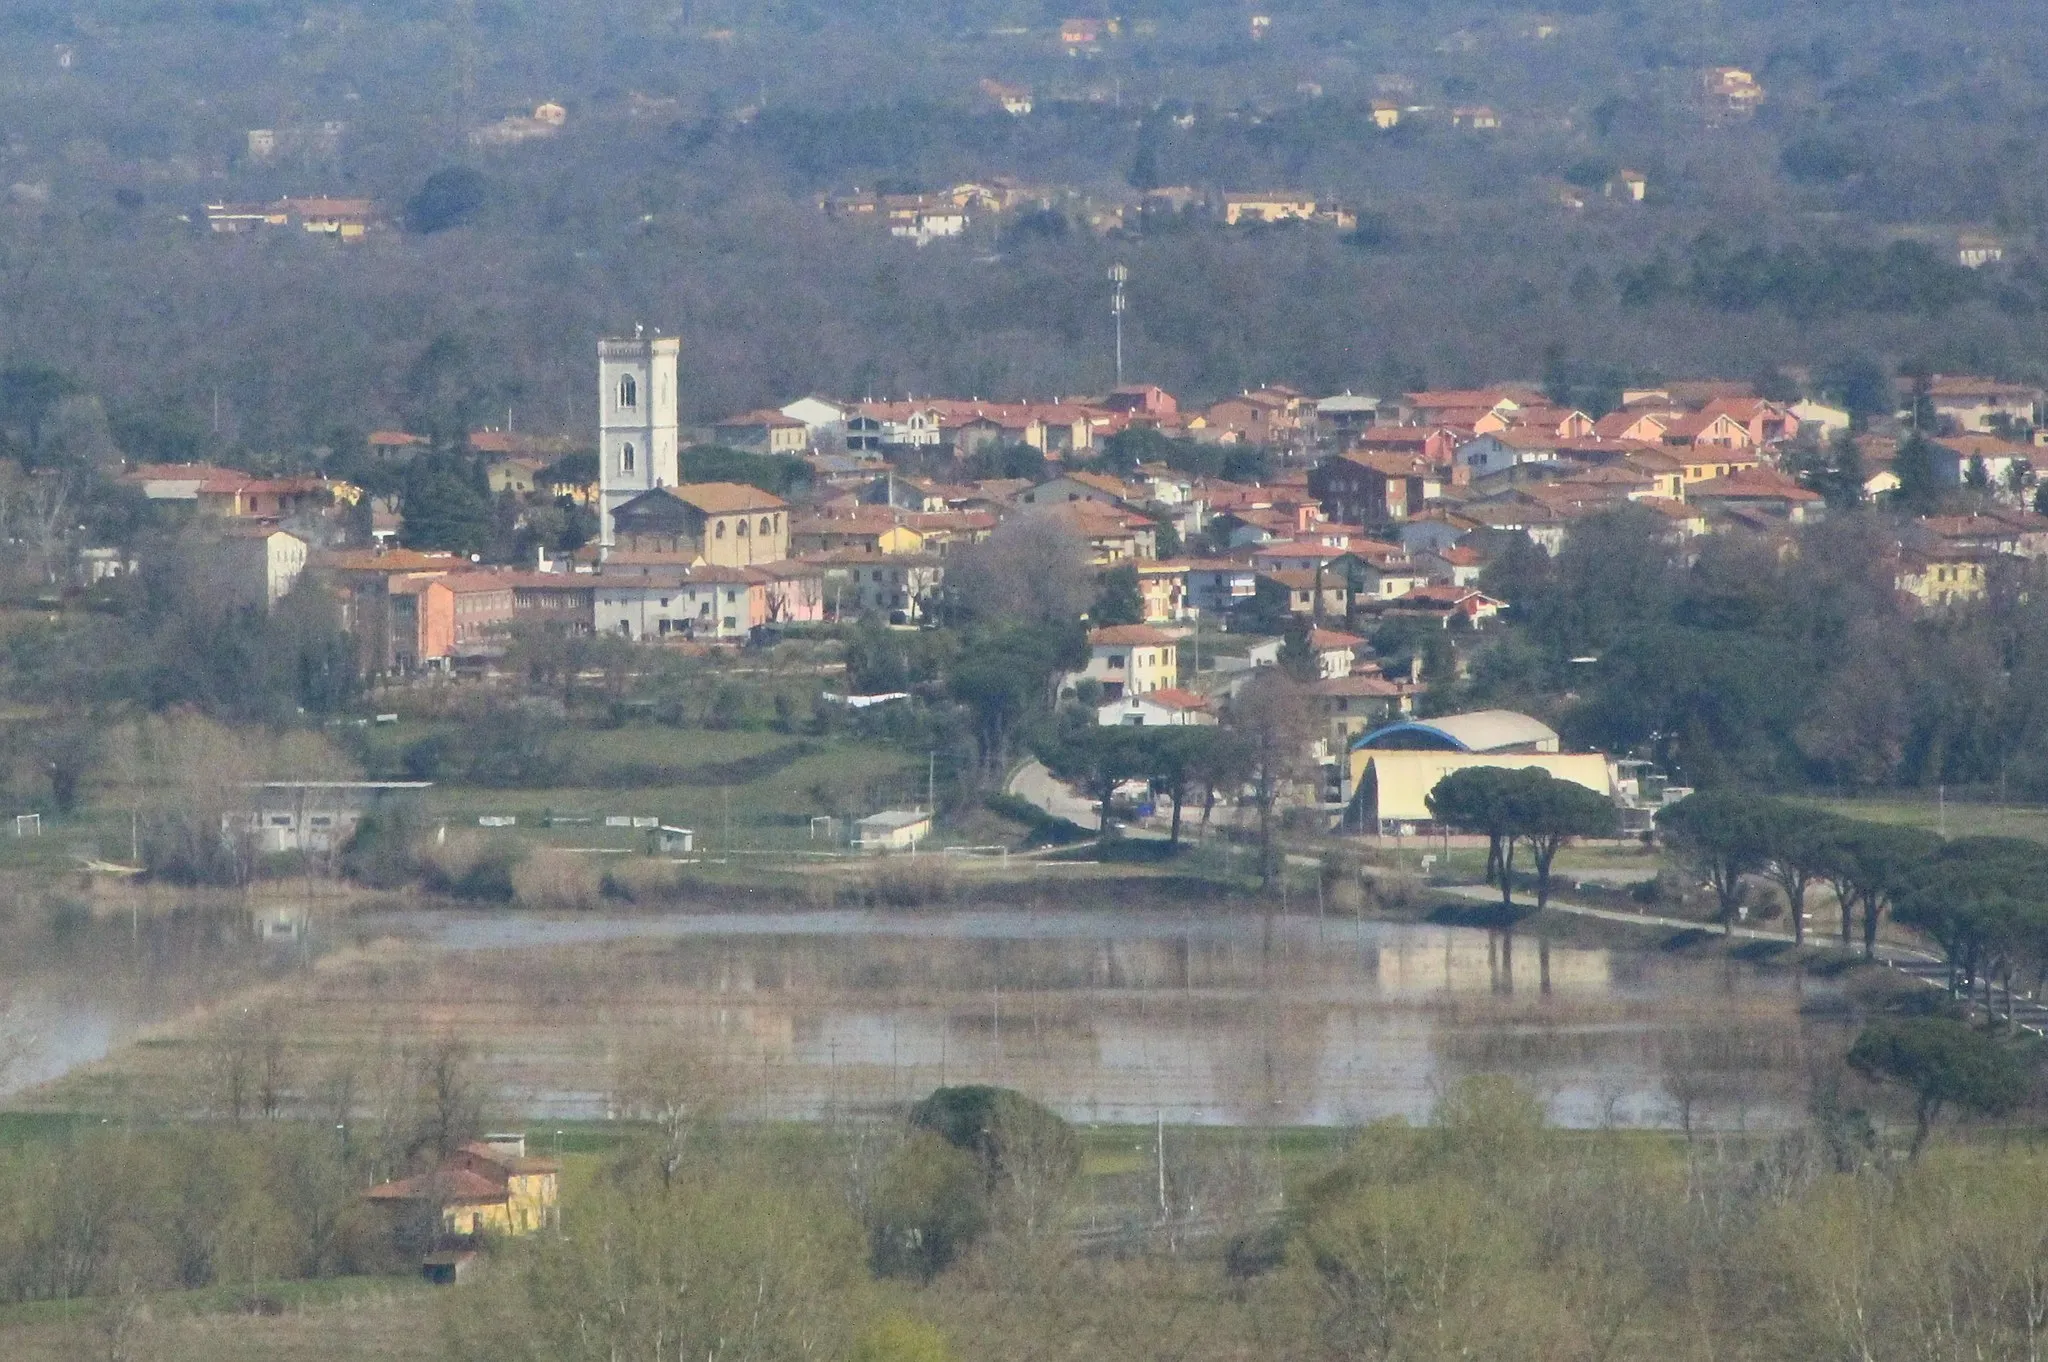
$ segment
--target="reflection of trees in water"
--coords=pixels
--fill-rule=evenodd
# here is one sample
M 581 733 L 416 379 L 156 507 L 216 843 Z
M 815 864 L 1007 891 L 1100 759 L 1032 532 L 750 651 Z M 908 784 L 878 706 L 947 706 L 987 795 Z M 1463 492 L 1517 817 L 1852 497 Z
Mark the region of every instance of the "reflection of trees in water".
M 1797 1034 L 1785 989 L 1738 969 L 1732 993 L 1722 971 L 1679 963 L 1638 970 L 1632 957 L 1542 946 L 1526 935 L 1508 953 L 1482 933 L 1383 927 L 1357 933 L 1298 917 L 1202 924 L 1185 933 L 1084 935 L 1044 938 L 782 936 L 627 940 L 588 945 L 456 952 L 390 943 L 295 986 L 308 1035 L 362 1042 L 444 1031 L 470 1039 L 498 1087 L 531 1095 L 535 1110 L 565 1111 L 606 1099 L 607 1058 L 656 1033 L 690 1037 L 744 1078 L 736 1105 L 760 1115 L 880 1110 L 945 1082 L 995 1082 L 1017 1087 L 1081 1118 L 1201 1120 L 1255 1124 L 1425 1113 L 1434 1084 L 1467 1072 L 1519 1072 L 1585 1094 L 1603 1078 L 1625 1077 L 1629 1101 L 1662 1117 L 1663 1037 L 1716 1019 L 1763 1038 Z M 1785 1067 L 1793 1054 L 1764 1047 L 1728 1059 L 1723 1069 Z

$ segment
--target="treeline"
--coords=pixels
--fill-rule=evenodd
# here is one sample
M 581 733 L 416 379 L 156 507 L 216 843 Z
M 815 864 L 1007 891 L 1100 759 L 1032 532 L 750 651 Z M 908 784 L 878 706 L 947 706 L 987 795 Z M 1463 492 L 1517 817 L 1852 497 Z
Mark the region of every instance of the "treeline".
M 226 1016 L 200 1034 L 181 1110 L 123 1123 L 61 1122 L 0 1152 L 0 1299 L 23 1302 L 237 1285 L 253 1294 L 274 1281 L 405 1270 L 408 1227 L 362 1199 L 373 1183 L 426 1168 L 481 1132 L 485 1095 L 468 1052 L 456 1042 L 313 1059 L 291 1042 L 290 1018 L 268 1007 Z
M 18 321 L 16 352 L 101 376 L 115 407 L 162 450 L 306 451 L 399 420 L 421 397 L 407 370 L 436 337 L 459 336 L 489 370 L 487 413 L 543 430 L 588 427 L 588 338 L 618 328 L 653 296 L 675 299 L 691 345 L 682 398 L 692 418 L 710 418 L 804 392 L 1044 395 L 1100 390 L 1109 380 L 1102 270 L 1116 254 L 1131 264 L 1130 369 L 1198 399 L 1277 379 L 1327 391 L 1492 381 L 1536 372 L 1547 335 L 1643 378 L 1829 362 L 1850 349 L 2021 373 L 2048 366 L 2028 317 L 2039 313 L 2040 148 L 2003 134 L 1999 113 L 2038 101 L 2038 75 L 2002 60 L 2006 21 L 1966 6 L 1751 8 L 1723 16 L 1717 58 L 1755 67 L 1771 94 L 1755 121 L 1700 137 L 1693 15 L 1675 4 L 1578 6 L 1550 39 L 1494 6 L 1307 6 L 1251 43 L 1241 13 L 1213 4 L 1156 6 L 1088 63 L 1058 52 L 1051 17 L 984 6 L 569 7 L 499 5 L 462 24 L 402 5 L 110 3 L 17 6 L 4 18 L 24 34 L 0 116 L 18 153 L 0 308 Z M 825 187 L 943 188 L 1002 175 L 1054 190 L 1021 221 L 913 256 L 870 225 L 823 221 L 813 195 Z M 1305 190 L 1361 210 L 1360 231 L 1201 232 L 1165 213 L 1100 242 L 1064 189 L 1101 199 L 1147 185 Z M 398 225 L 358 251 L 286 234 L 227 242 L 191 219 L 203 199 L 269 199 L 343 184 L 379 199 Z M 2006 238 L 2007 261 L 1971 277 L 1933 248 L 1882 245 L 1894 225 L 1985 223 Z M 571 111 L 560 135 L 497 153 L 469 147 L 468 128 L 550 96 Z M 1493 104 L 1506 120 L 1497 134 L 1472 137 L 1419 114 L 1384 132 L 1365 121 L 1372 98 L 1415 105 Z M 251 158 L 247 131 L 291 124 L 346 122 L 337 147 Z M 1649 173 L 1651 202 L 1560 210 L 1561 186 L 1584 198 L 1624 165 Z M 1039 107 L 1023 119 L 993 111 L 975 87 L 982 75 L 1034 86 Z M 468 50 L 474 91 L 450 109 L 448 60 Z M 280 77 L 279 52 L 325 76 L 310 92 Z M 1323 56 L 1373 50 L 1374 64 L 1328 68 Z
M 983 1125 L 973 1145 L 929 1121 L 859 1134 L 852 1150 L 696 1138 L 674 1164 L 642 1156 L 618 1160 L 564 1216 L 563 1237 L 514 1246 L 485 1285 L 452 1298 L 453 1356 L 492 1359 L 632 1355 L 656 1339 L 679 1351 L 942 1360 L 1071 1352 L 1149 1360 L 1237 1357 L 1651 1359 L 1682 1355 L 1799 1359 L 1921 1351 L 1940 1356 L 2025 1356 L 2036 1321 L 2033 1288 L 2044 1262 L 2037 1220 L 2048 1181 L 2040 1156 L 2019 1146 L 1895 1167 L 1874 1153 L 1865 1112 L 1844 1109 L 1807 1130 L 1749 1141 L 1740 1155 L 1711 1139 L 1687 1145 L 1547 1127 L 1540 1102 L 1504 1078 L 1471 1078 L 1451 1086 L 1424 1129 L 1384 1123 L 1359 1131 L 1344 1156 L 1292 1183 L 1280 1215 L 1272 1142 L 1249 1134 L 1167 1130 L 1158 1151 L 1161 1193 L 1150 1169 L 1085 1208 L 1064 1165 L 1057 1131 L 1013 1145 L 1008 1124 Z M 877 1243 L 915 1246 L 916 1265 L 876 1256 Z M 1074 1233 L 1087 1225 L 1113 1252 L 1085 1252 Z M 910 1292 L 887 1282 L 900 1264 L 920 1287 Z
M 1849 791 L 1942 784 L 2036 795 L 2048 790 L 2048 602 L 2031 563 L 1994 563 L 1985 599 L 1928 612 L 1901 604 L 1895 588 L 1896 530 L 1874 517 L 1851 510 L 1793 530 L 1784 545 L 1736 534 L 1710 536 L 1681 551 L 1647 511 L 1628 509 L 1582 520 L 1554 560 L 1518 538 L 1507 543 L 1483 579 L 1487 590 L 1513 603 L 1514 630 L 1470 650 L 1468 678 L 1445 681 L 1428 702 L 1440 712 L 1492 703 L 1549 713 L 1573 741 L 1591 749 L 1651 755 L 1695 787 L 1739 779 L 1768 789 L 1812 785 Z
M 1987 279 L 1920 241 L 1896 241 L 1882 249 L 1851 242 L 1794 243 L 1776 247 L 1760 242 L 1738 243 L 1719 232 L 1705 232 L 1693 240 L 1681 262 L 1660 252 L 1643 264 L 1621 270 L 1615 282 L 1623 304 L 1644 307 L 1676 296 L 1730 313 L 1774 309 L 1801 319 L 1863 311 L 1936 317 L 1985 295 Z

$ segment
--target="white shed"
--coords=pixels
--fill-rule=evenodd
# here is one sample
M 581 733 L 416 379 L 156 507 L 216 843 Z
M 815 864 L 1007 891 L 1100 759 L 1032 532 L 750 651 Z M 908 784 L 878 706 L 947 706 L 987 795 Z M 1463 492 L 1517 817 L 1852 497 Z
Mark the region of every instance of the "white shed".
M 891 850 L 911 848 L 928 836 L 931 830 L 932 814 L 921 810 L 887 810 L 856 820 L 856 845 L 863 850 Z

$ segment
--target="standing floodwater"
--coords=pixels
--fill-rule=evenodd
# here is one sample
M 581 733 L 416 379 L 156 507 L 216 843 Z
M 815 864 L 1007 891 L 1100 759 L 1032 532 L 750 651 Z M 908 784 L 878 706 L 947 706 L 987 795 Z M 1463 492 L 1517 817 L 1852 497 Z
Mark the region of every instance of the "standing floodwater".
M 599 1116 L 610 1108 L 609 1074 L 621 1050 L 659 1040 L 714 1053 L 737 1075 L 741 1110 L 758 1116 L 847 1116 L 912 1099 L 942 1083 L 987 1082 L 1019 1087 L 1078 1120 L 1318 1125 L 1425 1116 L 1442 1085 L 1469 1072 L 1512 1072 L 1544 1094 L 1560 1124 L 1676 1125 L 1681 1093 L 1696 1124 L 1779 1125 L 1799 1111 L 1803 1051 L 1829 987 L 1732 961 L 1562 946 L 1475 929 L 1307 918 L 1013 909 L 933 914 L 794 912 L 569 917 L 412 913 L 355 925 L 405 934 L 405 968 L 336 970 L 307 1003 L 323 1026 L 393 1029 L 415 1010 L 478 1040 L 511 1102 L 534 1116 Z

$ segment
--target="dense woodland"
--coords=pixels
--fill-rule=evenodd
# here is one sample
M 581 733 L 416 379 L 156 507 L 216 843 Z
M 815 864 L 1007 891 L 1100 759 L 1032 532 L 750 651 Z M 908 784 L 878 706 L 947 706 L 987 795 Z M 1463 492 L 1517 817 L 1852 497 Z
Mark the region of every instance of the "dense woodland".
M 1625 376 L 1726 374 L 1873 362 L 2040 377 L 2043 77 L 2034 15 L 2019 5 L 1577 3 L 1552 16 L 1481 4 L 1276 4 L 1268 37 L 1253 43 L 1241 7 L 1184 2 L 1131 7 L 1122 34 L 1080 57 L 1059 49 L 1057 8 L 1025 5 L 360 3 L 40 0 L 7 7 L 0 67 L 0 356 L 90 376 L 137 453 L 197 445 L 300 460 L 384 424 L 430 419 L 419 365 L 437 341 L 461 347 L 460 399 L 493 423 L 579 432 L 589 420 L 589 341 L 637 319 L 684 334 L 687 414 L 699 420 L 803 392 L 1052 395 L 1107 386 L 1110 330 L 1101 272 L 1113 258 L 1131 265 L 1130 371 L 1199 399 L 1262 381 L 1369 390 L 1536 375 L 1549 355 Z M 1166 214 L 1104 239 L 1080 224 L 1065 191 L 1104 201 L 1149 184 L 1211 191 L 1300 187 L 1360 210 L 1359 229 L 1222 231 Z M 986 222 L 924 249 L 816 211 L 817 195 L 860 188 L 929 189 L 1005 175 L 1054 190 L 1051 209 Z M 322 193 L 374 196 L 396 225 L 352 249 L 292 232 L 209 239 L 201 204 Z M 1710 125 L 1696 93 L 1700 69 L 1719 62 L 1753 69 L 1769 93 L 1756 119 Z M 489 151 L 469 146 L 468 129 L 547 99 L 570 111 L 560 136 Z M 345 122 L 337 143 L 251 160 L 246 131 Z M 1994 230 L 2007 245 L 2004 262 L 1973 273 L 1953 264 L 1956 231 Z M 1031 85 L 1037 110 L 1011 119 L 977 92 L 983 77 Z M 1601 198 L 1600 183 L 1624 165 L 1649 175 L 1649 201 L 1628 207 Z M 1452 132 L 1447 106 L 1485 102 L 1502 113 L 1498 134 Z M 1366 108 L 1383 88 L 1417 111 L 1389 134 L 1370 127 Z M 1559 185 L 1591 200 L 1581 212 L 1558 206 Z

